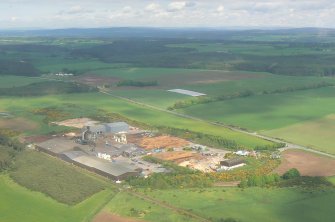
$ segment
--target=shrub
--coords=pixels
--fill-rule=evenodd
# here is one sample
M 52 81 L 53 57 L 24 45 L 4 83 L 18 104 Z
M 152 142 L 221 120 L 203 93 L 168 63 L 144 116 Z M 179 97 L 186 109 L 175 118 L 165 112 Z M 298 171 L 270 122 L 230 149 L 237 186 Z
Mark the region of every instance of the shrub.
M 292 179 L 298 177 L 300 177 L 300 172 L 295 168 L 293 168 L 284 173 L 282 177 L 287 180 L 288 179 Z

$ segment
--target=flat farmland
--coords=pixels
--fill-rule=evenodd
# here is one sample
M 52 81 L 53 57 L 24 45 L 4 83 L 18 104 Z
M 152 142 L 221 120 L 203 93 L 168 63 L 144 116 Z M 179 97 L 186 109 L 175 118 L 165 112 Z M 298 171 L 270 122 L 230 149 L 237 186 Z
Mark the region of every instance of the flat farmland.
M 334 113 L 335 105 L 333 98 L 335 95 L 335 87 L 328 87 L 326 88 L 315 89 L 309 90 L 297 91 L 289 93 L 281 93 L 277 94 L 253 96 L 249 97 L 210 103 L 207 104 L 195 105 L 185 109 L 180 110 L 180 112 L 192 115 L 213 121 L 219 121 L 225 123 L 239 126 L 253 130 L 262 132 L 268 130 L 275 129 L 306 121 L 317 119 Z
M 129 98 L 152 105 L 158 106 L 162 108 L 166 108 L 181 100 L 187 100 L 192 98 L 165 91 L 176 88 L 190 90 L 201 93 L 205 93 L 209 97 L 225 96 L 234 95 L 248 91 L 257 94 L 261 94 L 267 91 L 280 90 L 290 88 L 296 88 L 310 86 L 315 84 L 324 82 L 335 83 L 335 79 L 331 78 L 311 77 L 282 76 L 274 75 L 269 73 L 234 71 L 197 70 L 187 69 L 174 69 L 140 68 L 125 68 L 121 69 L 114 69 L 98 70 L 91 73 L 104 73 L 104 75 L 99 77 L 100 74 L 94 77 L 101 78 L 105 83 L 117 79 L 130 79 L 140 81 L 158 81 L 158 85 L 150 87 L 114 87 L 111 89 L 113 94 Z
M 243 79 L 256 78 L 260 78 L 266 76 L 264 73 L 228 71 L 207 70 L 195 69 L 168 68 L 167 68 L 115 68 L 111 69 L 104 69 L 92 71 L 92 74 L 104 76 L 115 77 L 122 79 L 133 80 L 140 80 L 144 81 L 153 80 L 157 80 L 160 86 L 164 87 L 171 86 L 178 86 L 191 84 L 204 83 L 209 83 L 225 81 L 230 81 Z
M 335 104 L 333 100 L 335 93 L 335 87 L 327 87 L 325 88 L 315 89 L 276 94 L 254 96 L 199 105 L 195 105 L 179 111 L 184 113 L 213 121 L 217 121 L 241 127 L 260 132 L 270 136 L 284 139 L 293 142 L 311 147 L 325 152 L 334 153 L 334 138 L 332 133 L 334 129 L 334 116 Z
M 295 124 L 285 127 L 268 131 L 262 132 L 266 135 L 272 136 L 274 137 L 283 138 L 288 141 L 299 144 L 328 153 L 335 154 L 335 139 L 334 135 L 335 129 L 335 114 L 332 114 L 325 117 L 318 119 Z
M 246 221 L 251 222 L 264 221 L 264 217 L 269 222 L 312 222 L 317 221 L 332 222 L 334 217 L 335 197 L 335 191 L 332 187 L 328 190 L 316 190 L 308 192 L 298 188 L 271 188 L 267 189 L 261 188 L 248 188 L 243 190 L 235 188 L 207 188 L 203 189 L 164 190 L 147 191 L 146 194 L 167 203 L 183 209 L 192 209 L 192 212 L 207 218 L 211 218 L 214 221 L 218 221 L 221 219 L 233 218 L 239 221 Z

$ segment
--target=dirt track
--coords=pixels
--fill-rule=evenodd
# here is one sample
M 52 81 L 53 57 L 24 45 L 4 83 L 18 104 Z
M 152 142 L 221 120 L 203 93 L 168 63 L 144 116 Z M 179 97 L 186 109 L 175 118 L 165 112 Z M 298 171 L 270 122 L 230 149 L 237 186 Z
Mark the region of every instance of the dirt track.
M 312 153 L 304 151 L 298 150 L 287 150 L 282 153 L 283 158 L 281 165 L 274 171 L 281 174 L 292 168 L 297 168 L 303 176 L 331 176 L 335 175 L 335 161 L 334 159 L 322 156 Z
M 127 218 L 116 215 L 109 213 L 105 212 L 101 212 L 94 218 L 93 222 L 144 222 L 144 221 L 131 218 Z

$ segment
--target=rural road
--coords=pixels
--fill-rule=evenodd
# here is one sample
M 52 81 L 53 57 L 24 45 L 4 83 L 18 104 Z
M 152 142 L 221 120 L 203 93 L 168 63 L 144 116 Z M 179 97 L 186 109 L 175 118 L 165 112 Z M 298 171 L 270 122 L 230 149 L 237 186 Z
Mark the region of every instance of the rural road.
M 333 158 L 335 158 L 335 155 L 330 154 L 312 149 L 311 148 L 281 140 L 263 135 L 259 134 L 255 132 L 250 132 L 237 128 L 220 123 L 206 120 L 189 115 L 180 113 L 173 111 L 168 110 L 158 107 L 143 103 L 135 100 L 120 96 L 115 95 L 100 88 L 99 87 L 100 93 L 102 93 L 111 96 L 115 98 L 121 99 L 131 103 L 152 109 L 164 112 L 175 115 L 181 117 L 194 120 L 204 122 L 213 125 L 224 127 L 234 131 L 246 134 L 252 136 L 278 143 L 284 143 L 287 145 L 283 148 L 282 148 L 278 150 L 283 151 L 287 149 L 298 149 L 307 151 L 326 156 Z

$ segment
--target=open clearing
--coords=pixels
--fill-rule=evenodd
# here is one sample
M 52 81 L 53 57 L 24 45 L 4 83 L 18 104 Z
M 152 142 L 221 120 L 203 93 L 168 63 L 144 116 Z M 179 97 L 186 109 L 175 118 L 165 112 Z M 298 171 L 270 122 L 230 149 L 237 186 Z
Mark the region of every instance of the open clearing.
M 283 160 L 280 166 L 274 171 L 281 175 L 291 168 L 297 168 L 302 175 L 307 176 L 335 176 L 335 161 L 334 159 L 318 155 L 309 152 L 298 150 L 287 150 L 282 153 Z

